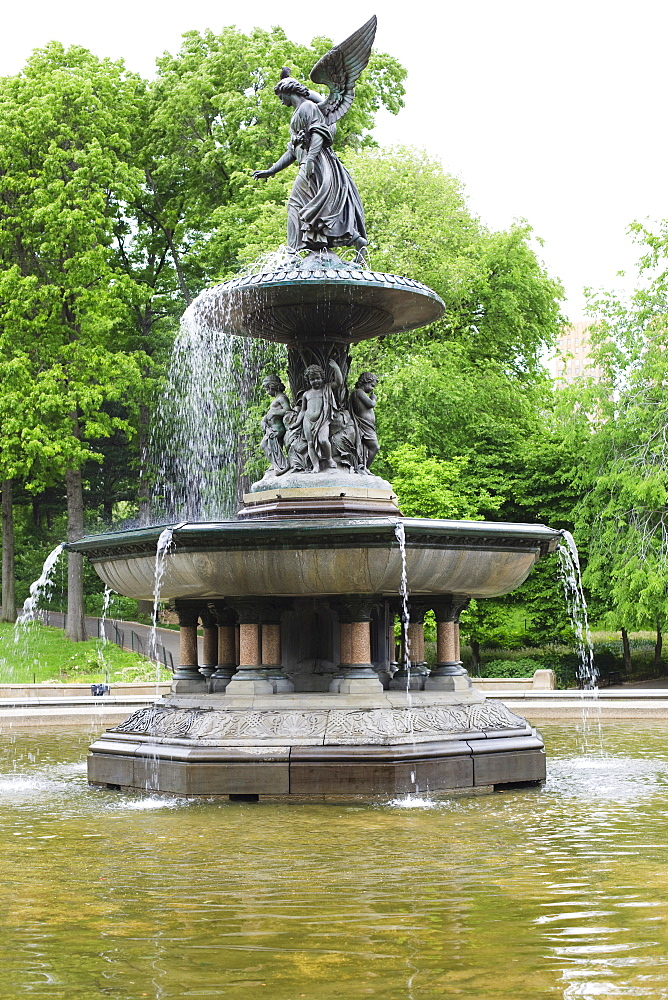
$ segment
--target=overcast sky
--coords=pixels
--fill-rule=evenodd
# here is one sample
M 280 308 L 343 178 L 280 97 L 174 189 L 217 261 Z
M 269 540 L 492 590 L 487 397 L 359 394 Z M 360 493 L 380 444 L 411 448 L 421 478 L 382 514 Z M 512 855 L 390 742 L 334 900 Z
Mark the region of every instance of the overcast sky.
M 632 273 L 639 251 L 625 231 L 632 220 L 668 218 L 668 171 L 666 167 L 666 45 L 668 5 L 640 0 L 623 4 L 598 0 L 467 0 L 454 2 L 338 0 L 336 4 L 277 4 L 263 0 L 235 5 L 226 0 L 189 0 L 180 4 L 142 0 L 117 0 L 112 6 L 74 0 L 31 0 L 5 8 L 0 46 L 0 74 L 17 73 L 33 49 L 52 39 L 84 45 L 100 56 L 123 57 L 128 67 L 151 77 L 156 55 L 179 48 L 181 33 L 191 29 L 282 25 L 293 40 L 306 42 L 319 33 L 340 41 L 374 13 L 380 18 L 376 46 L 398 57 L 408 70 L 406 107 L 398 117 L 384 115 L 375 134 L 382 145 L 407 144 L 425 148 L 464 182 L 472 211 L 493 228 L 507 227 L 514 218 L 526 218 L 545 244 L 540 251 L 550 273 L 562 280 L 568 292 L 567 311 L 572 321 L 583 317 L 582 287 L 620 287 L 619 269 Z

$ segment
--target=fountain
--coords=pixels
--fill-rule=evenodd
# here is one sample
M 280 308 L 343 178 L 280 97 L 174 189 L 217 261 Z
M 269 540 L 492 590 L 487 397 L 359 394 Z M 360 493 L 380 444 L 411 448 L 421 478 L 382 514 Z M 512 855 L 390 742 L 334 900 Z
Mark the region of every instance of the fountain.
M 355 81 L 368 60 L 375 29 L 374 18 L 317 63 L 311 79 L 331 89 L 326 100 L 284 72 L 275 92 L 294 109 L 288 151 L 275 165 L 254 175 L 262 179 L 297 161 L 299 169 L 288 206 L 288 258 L 205 291 L 191 306 L 191 320 L 214 332 L 273 341 L 287 345 L 289 393 L 278 374 L 263 380 L 272 402 L 262 422 L 262 447 L 270 467 L 245 495 L 236 521 L 179 522 L 170 528 L 168 549 L 163 525 L 83 538 L 66 546 L 87 556 L 106 585 L 140 600 L 170 599 L 179 615 L 181 652 L 170 695 L 133 715 L 92 744 L 88 765 L 89 782 L 107 787 L 206 796 L 401 795 L 466 788 L 487 790 L 545 778 L 543 741 L 523 719 L 473 689 L 459 654 L 459 616 L 470 599 L 503 595 L 521 584 L 539 557 L 556 549 L 561 533 L 536 525 L 403 518 L 390 484 L 370 471 L 379 446 L 375 428 L 375 375 L 364 371 L 349 385 L 350 348 L 355 342 L 417 328 L 439 319 L 445 306 L 434 292 L 415 280 L 370 270 L 362 206 L 353 181 L 330 148 L 335 122 L 352 103 Z M 433 609 L 437 625 L 437 663 L 430 673 L 424 661 L 424 616 Z M 400 662 L 395 661 L 394 623 L 398 615 L 405 625 Z M 341 245 L 356 248 L 355 261 L 345 261 L 334 252 Z M 198 662 L 197 630 L 203 627 L 203 663 Z M 160 548 L 160 582 L 156 584 L 156 551 Z

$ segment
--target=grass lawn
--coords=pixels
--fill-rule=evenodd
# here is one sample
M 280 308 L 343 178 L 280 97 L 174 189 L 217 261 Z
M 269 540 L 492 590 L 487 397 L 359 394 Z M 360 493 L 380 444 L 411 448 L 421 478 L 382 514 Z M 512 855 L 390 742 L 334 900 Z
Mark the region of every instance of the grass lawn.
M 602 629 L 597 629 L 592 626 L 591 631 L 592 640 L 603 642 L 611 640 L 621 641 L 621 632 Z M 644 631 L 635 631 L 629 633 L 629 640 L 647 640 L 656 641 L 656 632 L 646 630 Z
M 105 643 L 100 639 L 76 643 L 65 638 L 63 630 L 33 623 L 16 630 L 13 625 L 0 623 L 0 682 L 10 684 L 39 683 L 45 681 L 79 682 L 83 683 L 149 681 L 156 681 L 156 665 L 136 653 L 124 650 L 110 642 Z M 160 680 L 171 680 L 171 672 L 160 666 Z

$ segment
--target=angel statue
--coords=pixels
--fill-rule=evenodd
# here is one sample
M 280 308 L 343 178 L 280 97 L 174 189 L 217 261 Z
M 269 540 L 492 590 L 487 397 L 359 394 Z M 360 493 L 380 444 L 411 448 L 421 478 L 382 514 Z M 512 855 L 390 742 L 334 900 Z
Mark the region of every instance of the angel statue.
M 311 73 L 311 79 L 317 84 L 325 84 L 330 92 L 326 99 L 292 77 L 288 69 L 284 67 L 275 90 L 283 104 L 295 108 L 290 124 L 291 137 L 284 155 L 268 169 L 255 171 L 254 178 L 266 178 L 274 175 L 296 161 L 300 167 L 288 201 L 287 243 L 291 250 L 305 249 L 316 250 L 339 246 L 354 246 L 360 257 L 365 258 L 367 244 L 363 207 L 358 191 L 349 173 L 332 150 L 336 121 L 344 115 L 353 102 L 355 83 L 368 62 L 378 20 L 374 16 L 340 45 L 334 47 L 318 61 Z

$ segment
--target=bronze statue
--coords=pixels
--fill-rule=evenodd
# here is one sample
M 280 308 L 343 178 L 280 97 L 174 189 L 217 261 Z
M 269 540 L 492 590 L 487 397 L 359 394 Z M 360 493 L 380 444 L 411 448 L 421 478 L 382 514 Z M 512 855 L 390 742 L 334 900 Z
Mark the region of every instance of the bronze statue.
M 314 473 L 320 472 L 322 467 L 334 470 L 337 466 L 333 459 L 330 438 L 330 426 L 334 415 L 341 405 L 340 393 L 344 386 L 342 373 L 336 362 L 330 360 L 329 365 L 333 372 L 333 380 L 325 382 L 325 373 L 319 365 L 312 365 L 307 368 L 305 374 L 310 386 L 302 395 L 302 407 L 295 426 L 302 426 L 307 445 L 309 459 Z
M 262 383 L 263 387 L 273 399 L 267 412 L 263 417 L 261 423 L 264 434 L 260 445 L 270 464 L 270 468 L 279 474 L 288 470 L 288 460 L 283 449 L 283 442 L 286 431 L 284 417 L 291 409 L 291 404 L 285 393 L 285 386 L 277 375 L 269 375 L 264 378 Z
M 288 467 L 285 472 L 306 472 L 308 461 L 308 446 L 304 434 L 302 424 L 299 418 L 299 413 L 291 409 L 283 418 L 285 429 L 284 447 L 287 454 Z
M 376 430 L 375 408 L 376 404 L 375 387 L 378 382 L 378 377 L 370 372 L 363 372 L 359 377 L 353 391 L 350 396 L 349 407 L 358 430 L 361 455 L 360 471 L 364 472 L 368 470 L 379 450 L 379 445 Z
M 356 428 L 348 408 L 342 408 L 335 411 L 330 424 L 330 440 L 333 458 L 337 467 L 342 468 L 349 472 L 358 472 L 359 463 L 358 444 L 359 440 Z
M 374 15 L 367 23 L 320 59 L 311 72 L 311 80 L 329 87 L 329 96 L 325 98 L 290 76 L 289 70 L 284 68 L 275 92 L 284 104 L 295 109 L 290 123 L 291 139 L 283 156 L 268 169 L 255 171 L 253 175 L 256 179 L 272 176 L 296 161 L 300 168 L 288 202 L 287 244 L 291 250 L 307 249 L 318 250 L 340 246 L 354 246 L 360 257 L 366 258 L 367 241 L 362 203 L 356 187 L 350 175 L 331 148 L 335 133 L 335 122 L 346 113 L 353 101 L 355 83 L 368 62 L 375 34 L 377 21 Z

